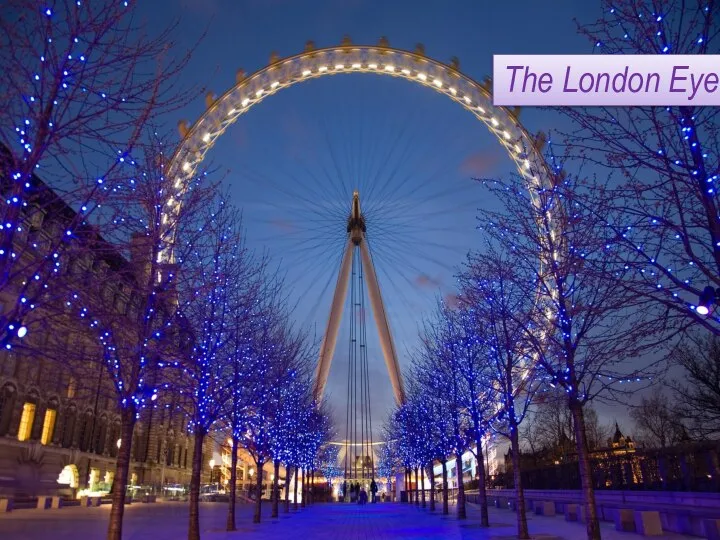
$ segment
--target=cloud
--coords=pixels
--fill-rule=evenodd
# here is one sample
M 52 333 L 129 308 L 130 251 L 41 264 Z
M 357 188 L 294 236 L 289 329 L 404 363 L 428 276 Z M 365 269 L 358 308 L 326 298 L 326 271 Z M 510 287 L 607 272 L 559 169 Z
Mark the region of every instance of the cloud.
M 499 150 L 483 149 L 470 154 L 462 161 L 459 168 L 461 174 L 474 177 L 485 176 L 489 175 L 501 161 L 502 156 Z
M 414 281 L 416 285 L 422 288 L 430 288 L 434 289 L 442 286 L 442 281 L 438 278 L 434 278 L 423 273 L 417 276 L 416 276 Z
M 286 220 L 280 219 L 275 219 L 270 221 L 270 224 L 274 227 L 284 232 L 293 232 L 297 230 L 297 227 L 292 223 Z

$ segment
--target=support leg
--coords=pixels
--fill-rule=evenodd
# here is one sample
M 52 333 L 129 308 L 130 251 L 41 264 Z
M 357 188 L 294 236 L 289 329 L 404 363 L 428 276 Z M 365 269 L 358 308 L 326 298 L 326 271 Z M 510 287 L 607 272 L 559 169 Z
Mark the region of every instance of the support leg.
M 366 279 L 368 294 L 379 335 L 382 351 L 392 384 L 396 402 L 401 405 L 405 399 L 403 382 L 400 373 L 399 365 L 395 348 L 379 286 L 375 270 L 368 246 L 367 240 L 364 235 L 360 247 L 364 272 Z
M 323 339 L 315 375 L 315 385 L 313 391 L 314 399 L 319 400 L 322 396 L 327 379 L 335 348 L 344 304 L 346 298 L 352 263 L 354 243 L 348 238 L 342 260 L 326 329 Z

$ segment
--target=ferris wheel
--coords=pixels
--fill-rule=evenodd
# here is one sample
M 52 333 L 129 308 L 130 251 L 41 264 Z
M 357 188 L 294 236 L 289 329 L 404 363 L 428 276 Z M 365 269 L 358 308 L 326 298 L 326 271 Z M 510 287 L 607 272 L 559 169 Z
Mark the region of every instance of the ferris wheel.
M 393 402 L 403 402 L 402 368 L 417 336 L 418 324 L 440 296 L 452 302 L 455 274 L 466 254 L 480 244 L 475 225 L 477 209 L 493 202 L 472 177 L 517 171 L 530 186 L 548 182 L 539 142 L 520 125 L 516 111 L 493 106 L 489 82 L 481 84 L 463 74 L 456 58 L 447 64 L 429 58 L 420 45 L 413 51 L 391 48 L 384 38 L 375 46 L 354 45 L 347 37 L 340 46 L 318 49 L 310 41 L 303 52 L 285 59 L 273 54 L 269 65 L 248 76 L 239 70 L 233 87 L 219 97 L 208 93 L 205 113 L 192 125 L 180 123 L 181 141 L 167 171 L 178 189 L 168 200 L 165 211 L 171 215 L 179 210 L 185 190 L 207 159 L 226 171 L 238 204 L 243 210 L 249 246 L 267 249 L 284 271 L 294 299 L 298 323 L 314 328 L 320 341 L 314 393 L 319 399 L 328 387 L 335 404 L 345 411 L 343 429 L 346 478 L 372 477 L 373 416 L 382 416 Z M 371 332 L 366 306 L 370 306 L 377 331 Z M 292 92 L 277 93 L 301 82 Z

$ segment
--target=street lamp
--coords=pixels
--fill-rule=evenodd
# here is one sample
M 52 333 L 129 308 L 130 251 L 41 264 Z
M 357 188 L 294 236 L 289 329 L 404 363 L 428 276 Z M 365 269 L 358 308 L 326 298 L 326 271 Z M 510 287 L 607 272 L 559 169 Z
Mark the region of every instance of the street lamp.
M 214 473 L 215 461 L 214 459 L 210 459 L 209 461 L 210 471 L 210 482 L 212 485 L 213 481 Z
M 116 441 L 116 445 L 118 449 L 120 449 L 122 442 L 121 438 Z

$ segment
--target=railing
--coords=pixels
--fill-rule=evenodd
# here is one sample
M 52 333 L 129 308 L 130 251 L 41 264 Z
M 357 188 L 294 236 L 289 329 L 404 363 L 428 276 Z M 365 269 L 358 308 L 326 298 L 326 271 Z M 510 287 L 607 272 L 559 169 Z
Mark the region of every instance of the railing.
M 626 491 L 604 490 L 595 493 L 597 515 L 600 520 L 614 521 L 620 509 L 640 511 L 654 511 L 659 513 L 662 525 L 664 531 L 703 537 L 707 537 L 706 520 L 720 520 L 720 493 L 700 493 L 657 491 Z M 564 513 L 569 504 L 583 506 L 583 499 L 581 490 L 524 490 L 526 510 L 533 511 L 536 505 L 548 502 L 553 503 L 557 513 Z M 516 505 L 516 493 L 514 489 L 487 489 L 488 504 L 499 508 L 514 509 Z M 467 496 L 468 502 L 477 502 L 478 494 L 472 493 Z
M 705 492 L 720 492 L 720 465 L 716 443 L 697 443 L 651 451 L 643 450 L 620 452 L 601 456 L 596 454 L 591 460 L 591 469 L 593 473 L 593 485 L 596 490 L 629 490 Z M 521 475 L 524 489 L 562 489 L 566 490 L 581 489 L 578 463 L 573 455 L 564 463 L 534 465 L 527 463 L 530 457 L 524 456 Z M 508 488 L 514 487 L 513 475 L 511 471 L 494 478 L 494 485 Z

